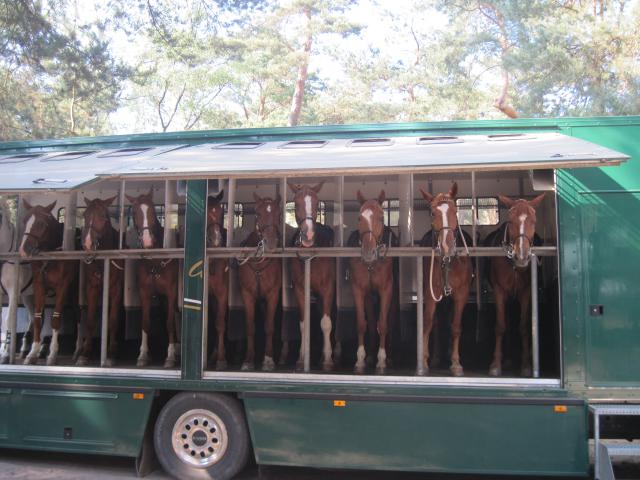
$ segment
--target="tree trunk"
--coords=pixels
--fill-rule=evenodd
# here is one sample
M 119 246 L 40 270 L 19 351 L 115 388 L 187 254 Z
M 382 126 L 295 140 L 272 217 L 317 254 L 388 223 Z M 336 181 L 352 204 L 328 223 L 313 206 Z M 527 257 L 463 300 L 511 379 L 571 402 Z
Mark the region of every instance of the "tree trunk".
M 304 8 L 304 13 L 307 19 L 307 36 L 303 48 L 303 56 L 300 64 L 298 68 L 298 73 L 294 93 L 292 100 L 289 122 L 289 126 L 294 126 L 298 125 L 300 116 L 305 87 L 308 76 L 308 68 L 311 46 L 312 48 L 311 14 L 309 6 Z

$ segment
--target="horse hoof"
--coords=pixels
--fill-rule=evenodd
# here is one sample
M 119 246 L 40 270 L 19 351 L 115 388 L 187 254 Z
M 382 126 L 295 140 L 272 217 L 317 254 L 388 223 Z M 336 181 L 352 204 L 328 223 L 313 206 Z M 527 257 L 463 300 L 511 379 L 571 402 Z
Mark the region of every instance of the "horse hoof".
M 255 368 L 252 363 L 248 362 L 244 362 L 241 367 L 241 371 L 253 371 Z
M 421 375 L 425 376 L 429 375 L 429 368 L 428 366 L 424 366 L 423 369 L 422 373 L 418 373 L 417 371 L 416 375 Z
M 296 362 L 295 369 L 296 371 L 300 372 L 304 371 L 304 362 L 299 360 Z
M 532 375 L 532 368 L 530 367 L 523 367 L 521 370 L 521 376 L 524 377 L 531 377 Z
M 463 367 L 460 365 L 452 365 L 450 368 L 450 370 L 453 376 L 460 377 L 464 375 Z
M 354 373 L 360 375 L 365 373 L 365 366 L 364 364 L 362 365 L 356 365 L 354 368 Z
M 265 357 L 262 364 L 262 371 L 270 372 L 275 370 L 275 363 L 272 358 L 268 357 Z
M 49 366 L 53 366 L 56 364 L 57 360 L 57 358 L 55 357 L 47 357 L 46 361 L 46 365 Z
M 228 366 L 226 360 L 218 360 L 215 365 L 215 369 L 218 371 L 226 370 Z
M 80 355 L 79 351 L 77 351 L 73 353 L 72 358 L 72 362 L 76 364 L 80 357 Z
M 329 362 L 323 362 L 322 366 L 322 370 L 325 372 L 328 372 L 333 371 L 334 366 L 332 361 L 327 361 Z
M 88 358 L 84 356 L 79 356 L 76 361 L 75 364 L 77 366 L 86 366 L 88 363 Z
M 9 362 L 9 355 L 3 354 L 5 355 L 0 356 L 0 364 L 8 364 Z
M 174 359 L 166 359 L 164 363 L 163 368 L 167 369 L 171 369 L 175 367 L 176 363 Z
M 384 375 L 386 372 L 386 367 L 384 367 L 378 366 L 377 368 L 376 366 L 375 374 L 378 375 Z
M 109 368 L 114 367 L 116 362 L 112 359 L 110 358 L 108 358 L 105 360 L 104 367 Z
M 499 367 L 491 367 L 489 370 L 489 375 L 495 377 L 501 376 L 501 368 Z
M 23 364 L 26 365 L 35 365 L 37 362 L 37 357 L 35 356 L 27 356 L 24 360 Z
M 138 367 L 145 367 L 149 364 L 149 360 L 145 358 L 143 359 L 138 359 L 136 365 Z

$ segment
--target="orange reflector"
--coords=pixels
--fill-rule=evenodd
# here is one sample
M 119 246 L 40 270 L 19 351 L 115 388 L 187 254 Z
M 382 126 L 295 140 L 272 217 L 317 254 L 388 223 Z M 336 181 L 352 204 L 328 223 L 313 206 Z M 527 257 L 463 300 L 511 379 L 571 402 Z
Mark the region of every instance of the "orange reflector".
M 333 406 L 336 407 L 345 407 L 346 405 L 346 401 L 344 400 L 334 400 L 333 402 Z
M 140 400 L 144 399 L 144 393 L 133 393 L 133 399 L 136 400 Z
M 554 412 L 557 413 L 566 413 L 568 409 L 567 410 L 567 406 L 563 405 L 555 405 L 554 408 Z

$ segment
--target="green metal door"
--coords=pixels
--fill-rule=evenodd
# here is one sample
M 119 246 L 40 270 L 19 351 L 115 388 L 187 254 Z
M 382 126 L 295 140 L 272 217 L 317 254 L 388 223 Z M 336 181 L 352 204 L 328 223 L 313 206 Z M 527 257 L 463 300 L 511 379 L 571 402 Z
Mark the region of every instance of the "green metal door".
M 582 263 L 583 284 L 587 304 L 583 306 L 586 326 L 587 360 L 587 384 L 591 386 L 632 385 L 640 384 L 640 371 L 637 367 L 637 360 L 640 356 L 640 254 L 640 192 L 603 191 L 596 193 L 581 193 Z

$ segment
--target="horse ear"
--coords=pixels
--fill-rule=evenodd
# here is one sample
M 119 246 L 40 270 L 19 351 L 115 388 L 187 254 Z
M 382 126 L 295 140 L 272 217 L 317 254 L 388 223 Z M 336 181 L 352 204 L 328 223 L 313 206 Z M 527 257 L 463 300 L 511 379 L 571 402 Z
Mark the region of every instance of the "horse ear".
M 149 198 L 153 198 L 153 186 L 151 186 L 149 192 L 145 195 L 148 196 Z
M 360 190 L 358 190 L 357 193 L 357 198 L 359 202 L 361 205 L 365 203 L 366 201 L 366 200 L 362 194 Z
M 24 205 L 25 209 L 30 210 L 33 208 L 31 204 L 24 198 L 23 199 L 23 207 Z
M 542 201 L 545 196 L 545 192 L 536 197 L 532 200 L 528 202 L 529 205 L 535 209 L 536 208 L 537 208 Z
M 258 203 L 262 201 L 262 199 L 257 193 L 253 192 L 253 197 L 256 203 Z
M 115 195 L 115 196 L 108 198 L 104 200 L 104 205 L 107 207 L 111 206 L 112 204 L 118 196 L 119 195 Z M 86 201 L 86 196 L 85 199 Z
M 219 203 L 222 199 L 224 195 L 224 190 L 221 190 L 218 195 L 214 198 L 216 202 L 217 200 Z
M 84 197 L 85 204 L 86 206 L 90 206 L 90 204 L 94 201 L 92 200 L 87 198 L 89 197 Z
M 136 199 L 136 197 L 131 196 L 127 194 L 124 195 L 131 204 L 135 203 Z
M 381 190 L 381 191 L 378 197 L 378 203 L 381 204 L 385 201 L 386 197 L 386 194 L 384 190 Z
M 276 204 L 280 205 L 281 201 L 281 197 L 279 193 L 278 192 L 274 201 Z
M 325 182 L 325 180 L 322 180 L 322 181 L 313 187 L 311 188 L 316 194 L 320 192 Z
M 456 196 L 458 191 L 458 187 L 457 182 L 454 182 L 452 185 L 448 194 L 448 196 L 452 198 L 453 199 L 455 199 Z
M 420 191 L 424 199 L 429 203 L 431 203 L 434 197 L 432 195 L 421 188 L 420 187 Z
M 498 195 L 499 200 L 505 207 L 510 208 L 514 205 L 515 201 L 515 200 L 503 195 Z
M 52 212 L 53 209 L 57 203 L 57 200 L 44 207 L 44 209 L 48 211 L 48 212 Z
M 298 192 L 300 189 L 300 185 L 294 183 L 288 182 L 287 183 L 288 185 L 294 194 Z

